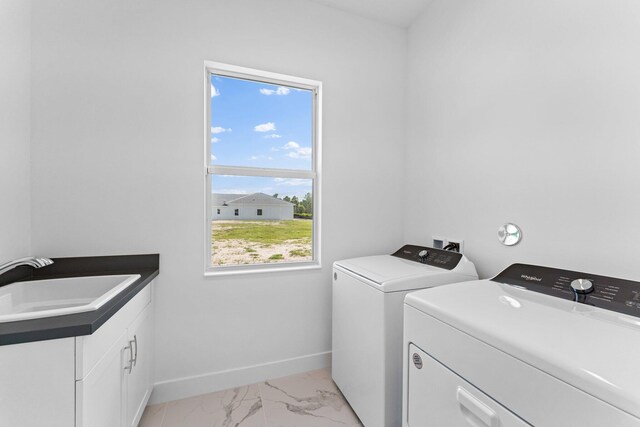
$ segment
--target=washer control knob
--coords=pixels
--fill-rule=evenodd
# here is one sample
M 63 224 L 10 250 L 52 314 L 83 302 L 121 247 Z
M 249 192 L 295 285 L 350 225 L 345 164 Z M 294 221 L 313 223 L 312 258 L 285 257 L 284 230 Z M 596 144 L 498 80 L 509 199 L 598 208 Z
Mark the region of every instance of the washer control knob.
M 418 253 L 418 256 L 420 260 L 420 262 L 425 263 L 428 255 L 428 252 L 425 248 Z
M 586 279 L 576 279 L 571 282 L 571 286 L 573 290 L 577 293 L 582 294 L 586 294 L 591 292 L 594 290 L 593 285 L 591 281 Z

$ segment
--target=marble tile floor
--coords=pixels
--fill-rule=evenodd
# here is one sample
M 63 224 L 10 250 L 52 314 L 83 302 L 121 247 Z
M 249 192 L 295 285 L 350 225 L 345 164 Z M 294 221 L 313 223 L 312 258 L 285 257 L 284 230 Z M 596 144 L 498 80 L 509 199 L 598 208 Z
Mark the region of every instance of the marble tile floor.
M 271 380 L 255 384 L 150 406 L 146 408 L 139 427 L 319 427 L 344 426 L 363 426 L 331 378 L 330 369 L 323 369 Z

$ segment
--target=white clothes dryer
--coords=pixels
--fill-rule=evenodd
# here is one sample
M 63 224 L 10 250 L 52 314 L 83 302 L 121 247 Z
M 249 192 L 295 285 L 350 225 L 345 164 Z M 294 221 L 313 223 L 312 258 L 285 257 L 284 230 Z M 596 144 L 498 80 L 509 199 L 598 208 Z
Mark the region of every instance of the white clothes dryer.
M 332 377 L 360 419 L 366 427 L 395 427 L 401 424 L 402 416 L 402 314 L 404 297 L 410 291 L 451 283 L 477 279 L 476 266 L 460 253 L 412 245 L 406 245 L 393 254 L 357 258 L 334 262 L 333 270 Z
M 515 263 L 493 279 L 462 283 L 412 293 L 406 297 L 404 316 L 404 376 L 403 427 L 445 426 L 474 427 L 524 426 L 639 427 L 640 422 L 640 283 L 587 273 Z

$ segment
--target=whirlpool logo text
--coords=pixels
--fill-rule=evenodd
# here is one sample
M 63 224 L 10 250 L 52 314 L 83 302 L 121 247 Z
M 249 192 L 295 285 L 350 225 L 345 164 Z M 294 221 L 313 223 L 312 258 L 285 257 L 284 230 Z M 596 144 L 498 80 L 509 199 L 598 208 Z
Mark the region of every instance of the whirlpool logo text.
M 536 276 L 531 276 L 523 274 L 522 276 L 521 274 L 521 278 L 526 280 L 528 281 L 532 281 L 541 282 L 542 280 L 542 278 L 534 277 Z

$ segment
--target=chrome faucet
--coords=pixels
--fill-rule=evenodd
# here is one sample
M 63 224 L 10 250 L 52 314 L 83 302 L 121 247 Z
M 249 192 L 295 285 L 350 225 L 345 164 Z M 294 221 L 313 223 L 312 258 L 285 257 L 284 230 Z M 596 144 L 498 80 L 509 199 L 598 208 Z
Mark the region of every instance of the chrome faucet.
M 30 266 L 35 268 L 39 268 L 47 266 L 53 264 L 52 259 L 46 258 L 27 257 L 14 260 L 0 265 L 0 275 L 16 267 L 25 265 Z

